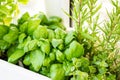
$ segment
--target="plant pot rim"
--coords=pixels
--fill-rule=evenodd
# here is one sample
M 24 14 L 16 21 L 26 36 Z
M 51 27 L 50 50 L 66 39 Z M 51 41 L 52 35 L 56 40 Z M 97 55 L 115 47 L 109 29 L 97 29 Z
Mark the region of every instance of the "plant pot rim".
M 51 80 L 51 79 L 47 77 L 37 73 L 31 71 L 16 65 L 12 64 L 0 59 L 0 77 L 1 75 L 0 80 Z

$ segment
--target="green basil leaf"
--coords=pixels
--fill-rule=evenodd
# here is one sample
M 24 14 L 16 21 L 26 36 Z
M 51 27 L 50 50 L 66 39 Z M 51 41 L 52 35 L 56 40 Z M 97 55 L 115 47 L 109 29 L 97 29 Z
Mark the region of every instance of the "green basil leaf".
M 82 56 L 83 54 L 84 56 L 84 50 L 83 46 L 76 41 L 74 41 L 69 45 L 71 46 L 67 49 L 65 51 L 66 58 L 69 60 L 72 60 L 72 58 L 78 58 Z
M 48 57 L 44 59 L 43 66 L 47 66 L 46 67 L 50 66 L 51 59 Z
M 33 35 L 33 32 L 38 28 L 41 21 L 40 19 L 32 19 L 28 21 L 28 27 L 27 32 L 29 35 Z M 38 34 L 38 33 L 37 32 L 37 34 Z
M 56 53 L 56 58 L 59 62 L 63 62 L 65 60 L 65 56 L 61 51 L 57 50 Z
M 8 33 L 8 27 L 6 26 L 0 25 L 0 39 L 3 39 L 3 36 Z
M 30 54 L 26 54 L 28 55 L 25 55 L 23 62 L 25 65 L 29 66 L 31 64 L 30 61 Z
M 48 24 L 48 20 L 46 16 L 43 12 L 41 12 L 37 15 L 35 16 L 42 21 L 41 22 L 40 24 L 42 25 L 46 25 L 47 22 Z
M 69 76 L 70 74 L 71 72 L 72 74 L 72 70 L 73 64 L 72 63 L 68 61 L 64 61 L 63 63 L 63 67 L 65 71 L 65 76 Z
M 18 37 L 18 29 L 15 27 L 11 27 L 9 33 L 4 36 L 3 39 L 4 40 L 9 43 L 12 43 L 16 41 Z
M 45 54 L 43 53 L 38 49 L 35 50 L 30 53 L 30 59 L 31 65 L 32 65 L 34 70 L 37 71 L 39 71 L 43 63 L 45 58 Z
M 34 50 L 38 47 L 37 46 L 38 41 L 34 39 L 35 40 L 33 40 L 26 42 L 25 46 L 24 47 L 24 52 L 26 52 Z
M 76 33 L 73 31 L 69 31 L 71 32 L 68 32 L 67 36 L 65 38 L 65 45 L 67 45 L 75 39 L 76 39 Z
M 26 14 L 25 12 L 19 20 L 18 18 L 18 24 L 22 24 L 30 19 L 30 16 L 28 12 L 26 12 Z
M 51 60 L 52 61 L 56 60 L 55 59 L 55 52 L 53 50 L 49 55 L 49 57 Z
M 9 43 L 3 40 L 0 40 L 0 50 L 4 50 L 8 48 L 9 47 Z
M 65 72 L 63 68 L 62 64 L 53 64 L 52 66 L 51 64 L 50 71 L 50 76 L 52 79 L 53 80 L 64 80 L 65 74 Z
M 21 24 L 19 28 L 20 32 L 27 33 L 28 26 L 28 22 L 24 22 L 22 25 Z
M 25 37 L 26 37 L 26 34 L 25 33 L 21 33 L 19 36 L 19 43 L 22 43 L 23 42 Z
M 31 41 L 31 37 L 29 35 L 23 42 L 18 44 L 17 48 L 22 49 L 24 49 L 25 45 L 30 41 Z
M 48 32 L 46 26 L 40 26 L 42 25 L 38 26 L 38 28 L 34 31 L 33 36 L 34 38 L 39 40 L 41 38 L 45 38 L 45 40 L 48 36 Z
M 62 22 L 62 19 L 60 17 L 56 16 L 52 16 L 48 19 L 48 23 L 51 24 L 58 23 Z
M 63 40 L 61 39 L 52 39 L 52 46 L 55 48 L 59 46 L 59 45 L 63 43 Z
M 41 39 L 40 42 L 41 46 L 39 47 L 41 47 L 41 51 L 47 54 L 51 53 L 50 52 L 50 48 L 51 49 L 50 43 L 48 39 Z
M 53 30 L 47 29 L 49 34 L 48 33 L 48 38 L 50 42 L 51 42 L 54 37 L 55 39 L 55 34 Z
M 10 54 L 12 55 L 8 58 L 8 62 L 14 63 L 15 62 L 23 56 L 24 56 L 25 52 L 24 54 L 24 50 L 20 49 L 16 49 L 13 54 Z
M 64 39 L 66 35 L 66 32 L 63 30 L 59 28 L 58 28 L 56 29 L 55 30 L 55 35 L 57 39 Z
M 58 49 L 62 51 L 62 49 L 63 51 L 65 47 L 64 44 L 60 44 L 58 47 Z

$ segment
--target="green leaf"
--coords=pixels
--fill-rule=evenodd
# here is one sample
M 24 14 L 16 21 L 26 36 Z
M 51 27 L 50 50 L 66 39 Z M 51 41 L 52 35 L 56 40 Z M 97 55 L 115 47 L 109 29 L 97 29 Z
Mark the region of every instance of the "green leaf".
M 9 33 L 5 35 L 4 34 L 3 40 L 4 40 L 9 43 L 12 43 L 16 41 L 18 37 L 18 29 L 15 27 L 10 27 Z
M 65 71 L 65 76 L 69 76 L 70 74 L 71 72 L 72 74 L 72 70 L 73 64 L 72 63 L 68 61 L 64 61 L 63 63 L 63 67 Z
M 62 62 L 65 60 L 65 56 L 61 51 L 57 50 L 56 53 L 56 57 L 57 61 Z
M 77 70 L 76 72 L 75 70 L 75 75 L 77 75 L 75 79 L 76 80 L 88 80 L 88 73 Z
M 49 58 L 53 61 L 54 61 L 56 57 L 54 49 L 49 55 Z
M 12 21 L 12 17 L 7 17 L 3 19 L 4 24 L 8 26 L 9 26 L 11 21 Z
M 30 16 L 28 12 L 26 12 L 26 14 L 25 12 L 19 20 L 18 18 L 18 24 L 22 24 L 30 19 Z
M 108 64 L 104 61 L 96 61 L 95 64 L 101 67 L 108 67 Z
M 31 64 L 30 59 L 30 54 L 26 54 L 28 55 L 25 55 L 23 62 L 25 65 L 29 66 Z
M 60 28 L 56 28 L 58 29 L 55 29 L 55 35 L 57 39 L 64 39 L 66 35 L 66 32 Z
M 3 40 L 0 40 L 0 50 L 5 50 L 9 47 L 9 43 Z
M 32 65 L 34 70 L 38 72 L 40 69 L 43 63 L 45 58 L 45 54 L 43 53 L 38 49 L 35 50 L 31 52 L 30 53 L 30 59 L 31 65 Z
M 21 33 L 19 36 L 19 43 L 22 43 L 24 40 L 26 36 L 26 34 L 25 33 Z
M 64 30 L 66 29 L 64 25 L 61 23 L 53 23 L 55 24 L 51 24 L 48 26 L 46 27 L 49 29 L 56 30 L 54 29 L 60 28 Z
M 108 64 L 104 61 L 103 60 L 100 64 L 101 67 L 108 67 Z
M 81 63 L 81 59 L 73 58 L 72 61 L 74 66 L 78 67 L 77 68 L 82 66 Z M 84 66 L 83 65 L 83 67 L 84 67 Z
M 7 51 L 7 57 L 9 57 L 13 54 L 16 49 L 17 45 L 12 45 L 12 47 L 11 45 Z
M 40 42 L 41 47 L 40 45 L 41 49 L 41 51 L 47 54 L 51 53 L 50 52 L 50 48 L 51 49 L 50 43 L 48 39 L 41 39 Z
M 55 39 L 55 34 L 53 30 L 47 29 L 49 34 L 48 33 L 48 38 L 50 42 L 51 42 L 54 37 Z
M 64 44 L 60 44 L 58 47 L 58 49 L 62 51 L 62 50 L 66 49 L 65 48 Z
M 76 41 L 72 41 L 74 42 L 71 42 L 70 47 L 67 49 L 66 49 L 64 53 L 65 53 L 67 59 L 71 61 L 73 57 L 74 58 L 80 58 L 83 54 L 84 56 L 84 50 L 83 46 Z
M 47 66 L 46 67 L 50 66 L 51 59 L 49 57 L 45 58 L 45 59 L 43 63 L 43 66 Z
M 65 38 L 65 44 L 67 45 L 71 42 L 76 38 L 76 33 L 73 31 L 69 31 L 71 32 L 68 32 L 67 36 Z
M 93 11 L 92 15 L 94 15 L 99 11 L 102 6 L 102 4 L 101 4 L 97 6 Z
M 2 13 L 6 15 L 10 15 L 10 10 L 4 5 L 0 5 L 0 13 Z
M 89 70 L 91 74 L 95 73 L 96 72 L 96 68 L 93 66 L 89 66 Z
M 48 20 L 46 16 L 43 12 L 38 13 L 40 14 L 35 15 L 37 18 L 41 20 L 40 24 L 42 25 L 46 25 L 48 22 Z
M 50 24 L 62 22 L 62 19 L 60 17 L 56 16 L 51 16 L 48 20 L 49 25 Z
M 14 54 L 10 54 L 12 55 L 8 58 L 8 62 L 14 63 L 15 62 L 23 56 L 24 56 L 25 52 L 24 54 L 24 50 L 20 49 L 16 49 L 13 53 Z
M 28 26 L 28 22 L 24 22 L 22 25 L 21 24 L 19 28 L 20 32 L 27 33 Z
M 116 80 L 116 75 L 112 74 L 111 73 L 108 77 L 107 75 L 107 80 Z
M 45 38 L 45 40 L 48 36 L 48 32 L 46 26 L 40 26 L 42 25 L 38 26 L 38 27 L 33 33 L 33 37 L 36 39 L 40 40 L 40 38 Z
M 26 42 L 25 46 L 24 47 L 24 52 L 26 52 L 34 50 L 38 47 L 37 46 L 38 41 L 34 39 L 35 40 L 33 40 Z
M 17 48 L 22 49 L 24 49 L 25 45 L 30 41 L 31 41 L 31 37 L 29 35 L 26 39 L 25 38 L 23 42 L 18 44 Z
M 40 19 L 32 19 L 28 21 L 28 25 L 27 32 L 29 35 L 33 35 L 33 32 L 38 28 L 41 21 Z M 37 32 L 37 34 L 38 34 L 38 33 Z
M 116 7 L 117 5 L 115 1 L 111 0 L 110 0 L 112 4 Z
M 0 39 L 3 39 L 3 36 L 8 33 L 8 27 L 6 26 L 0 25 Z
M 53 47 L 56 48 L 61 44 L 63 44 L 63 40 L 61 39 L 52 39 L 52 43 L 51 41 Z
M 50 71 L 50 76 L 52 80 L 64 80 L 65 74 L 65 72 L 63 68 L 62 64 L 53 64 L 52 66 L 51 64 Z
M 98 69 L 99 73 L 104 75 L 107 71 L 107 68 L 103 67 L 101 67 Z

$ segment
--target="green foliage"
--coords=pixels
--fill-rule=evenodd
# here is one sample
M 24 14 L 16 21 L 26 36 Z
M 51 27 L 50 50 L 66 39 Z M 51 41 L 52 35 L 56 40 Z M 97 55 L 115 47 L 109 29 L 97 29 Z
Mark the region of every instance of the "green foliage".
M 114 7 L 113 6 L 113 11 L 110 13 L 107 12 L 109 19 L 108 21 L 102 22 L 105 24 L 101 26 L 99 22 L 100 15 L 98 12 L 102 5 L 97 5 L 97 0 L 73 0 L 73 8 L 72 12 L 73 14 L 72 16 L 68 15 L 73 19 L 75 31 L 71 31 L 69 32 L 65 31 L 65 27 L 63 26 L 61 18 L 55 16 L 48 18 L 47 18 L 45 14 L 41 12 L 38 14 L 32 17 L 30 17 L 28 13 L 23 14 L 23 16 L 18 20 L 18 24 L 17 25 L 11 24 L 10 26 L 0 25 L 0 54 L 4 54 L 8 60 L 8 62 L 19 64 L 19 60 L 23 62 L 23 64 L 26 68 L 44 75 L 49 77 L 53 80 L 114 80 L 118 79 L 119 80 L 120 70 L 120 57 L 118 54 L 119 50 L 116 46 L 120 39 L 120 27 L 119 22 L 120 5 L 119 1 L 115 1 L 111 0 L 112 3 Z M 100 30 L 101 34 L 98 34 Z M 8 0 L 11 1 L 13 0 Z M 24 0 L 19 0 L 22 1 Z
M 41 12 L 39 14 L 35 15 L 32 17 L 30 17 L 28 13 L 23 14 L 23 16 L 19 19 L 18 20 L 18 25 L 12 24 L 10 26 L 6 26 L 2 25 L 0 27 L 1 31 L 0 29 L 0 52 L 5 55 L 7 53 L 6 57 L 5 58 L 9 60 L 7 61 L 15 64 L 19 64 L 19 61 L 21 61 L 23 65 L 27 68 L 31 70 L 47 76 L 52 78 L 54 80 L 58 79 L 61 80 L 66 79 L 65 76 L 65 67 L 64 69 L 63 66 L 66 67 L 70 65 L 64 65 L 64 61 L 68 60 L 67 59 L 65 54 L 64 53 L 65 49 L 71 44 L 70 49 L 73 49 L 70 54 L 71 56 L 70 61 L 72 61 L 72 58 L 76 56 L 71 54 L 74 53 L 76 49 L 77 50 L 77 57 L 79 57 L 79 51 L 81 55 L 82 54 L 84 53 L 80 51 L 76 48 L 79 47 L 79 50 L 81 47 L 84 48 L 76 41 L 75 44 L 71 42 L 74 40 L 76 40 L 75 32 L 73 30 L 72 35 L 73 33 L 72 38 L 71 37 L 69 33 L 69 35 L 67 33 L 64 29 L 65 29 L 61 21 L 62 21 L 60 17 L 55 16 L 48 18 Z M 67 46 L 64 42 L 66 39 L 66 42 L 69 38 L 69 36 L 70 36 L 70 41 L 68 41 Z M 54 28 L 51 28 L 51 25 L 55 25 L 58 26 L 53 29 Z M 57 27 L 61 24 L 62 27 Z M 70 77 L 67 75 L 69 74 L 68 72 L 66 76 Z M 73 45 L 75 48 L 74 50 L 73 46 L 72 48 Z M 72 66 L 69 67 L 69 68 L 70 69 Z M 67 37 L 68 35 L 68 38 Z M 59 76 L 60 75 L 62 76 Z
M 110 13 L 106 10 L 107 15 L 108 13 L 108 20 L 103 21 L 102 24 L 99 21 L 101 15 L 99 12 L 102 6 L 102 4 L 97 5 L 97 0 L 73 0 L 73 4 L 72 2 L 73 7 L 72 12 L 72 16 L 71 16 L 67 14 L 73 21 L 74 27 L 77 34 L 77 38 L 80 44 L 81 43 L 82 43 L 85 50 L 84 52 L 84 56 L 88 59 L 84 59 L 83 57 L 83 63 L 87 62 L 88 66 L 86 68 L 84 64 L 83 66 L 82 64 L 81 57 L 79 60 L 75 59 L 73 61 L 75 60 L 76 63 L 77 64 L 77 60 L 79 65 L 80 66 L 81 64 L 83 68 L 78 69 L 81 71 L 87 72 L 89 76 L 88 77 L 89 80 L 113 80 L 119 80 L 120 71 L 119 70 L 119 60 L 120 62 L 119 53 L 119 48 L 115 46 L 117 45 L 117 44 L 120 40 L 120 33 L 119 35 L 120 29 L 119 24 L 120 16 L 119 18 L 120 8 L 120 2 L 117 0 L 110 0 L 113 6 L 112 12 Z M 74 76 L 73 79 L 77 80 L 76 76 L 75 78 Z M 87 80 L 85 79 L 80 79 L 83 80 Z M 77 66 L 76 64 L 76 68 Z
M 3 25 L 3 24 L 6 25 L 10 25 L 11 22 L 14 17 L 18 15 L 19 11 L 18 7 L 18 3 L 27 4 L 29 0 L 17 0 L 19 1 L 11 0 L 0 0 L 0 24 Z M 13 15 L 14 15 L 14 16 L 13 17 Z

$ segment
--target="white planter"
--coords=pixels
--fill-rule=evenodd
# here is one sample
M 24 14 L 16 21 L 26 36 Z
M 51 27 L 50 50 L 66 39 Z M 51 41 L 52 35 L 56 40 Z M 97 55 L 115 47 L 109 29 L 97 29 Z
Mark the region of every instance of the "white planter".
M 23 68 L 15 65 L 7 62 L 0 59 L 0 80 L 52 80 L 49 78 L 44 76 L 31 71 Z

